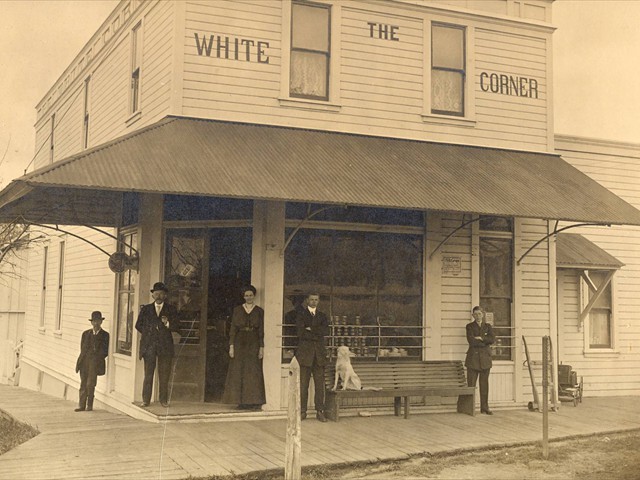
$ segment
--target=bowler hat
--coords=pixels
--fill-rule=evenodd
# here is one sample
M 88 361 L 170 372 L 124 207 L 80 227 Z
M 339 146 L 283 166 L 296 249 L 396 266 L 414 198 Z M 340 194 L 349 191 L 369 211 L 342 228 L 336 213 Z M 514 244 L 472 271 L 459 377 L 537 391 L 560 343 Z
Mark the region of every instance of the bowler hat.
M 156 291 L 163 291 L 168 292 L 168 289 L 166 285 L 162 282 L 155 282 L 151 291 L 152 293 Z
M 104 320 L 104 318 L 101 313 L 100 311 L 93 311 L 89 320 L 89 321 L 100 320 Z

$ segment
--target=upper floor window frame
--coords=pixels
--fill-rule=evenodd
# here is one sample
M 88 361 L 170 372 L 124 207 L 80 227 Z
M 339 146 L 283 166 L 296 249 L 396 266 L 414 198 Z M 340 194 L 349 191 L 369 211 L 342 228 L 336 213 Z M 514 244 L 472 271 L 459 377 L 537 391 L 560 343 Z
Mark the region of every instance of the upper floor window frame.
M 56 125 L 55 121 L 56 117 L 55 111 L 50 118 L 50 122 L 49 145 L 49 163 L 53 163 L 55 154 L 55 131 Z
M 131 29 L 131 51 L 129 85 L 129 113 L 134 116 L 141 111 L 140 98 L 142 77 L 143 43 L 143 23 L 141 19 Z
M 424 55 L 423 110 L 422 117 L 423 121 L 429 123 L 446 124 L 470 127 L 474 127 L 476 123 L 475 92 L 474 84 L 475 66 L 475 27 L 469 23 L 463 22 L 452 23 L 451 19 L 436 17 L 424 19 Z M 454 71 L 461 74 L 463 78 L 463 82 L 461 94 L 462 104 L 460 113 L 438 110 L 433 103 L 433 73 L 434 69 L 438 71 Z M 448 28 L 462 30 L 463 34 L 462 57 L 463 63 L 462 68 L 451 68 L 441 65 L 434 65 L 433 42 L 433 34 L 434 28 Z
M 280 105 L 284 107 L 298 108 L 332 112 L 339 112 L 341 107 L 340 102 L 340 46 L 341 2 L 337 1 L 316 1 L 291 0 L 283 2 L 282 35 L 281 88 L 279 100 Z M 318 8 L 325 8 L 329 10 L 327 52 L 327 70 L 326 97 L 322 97 L 310 95 L 292 94 L 291 89 L 292 72 L 291 74 L 292 54 L 294 50 L 293 39 L 293 5 L 308 6 Z M 303 49 L 296 49 L 296 51 L 306 51 Z
M 84 80 L 83 91 L 83 118 L 82 141 L 82 148 L 84 149 L 88 148 L 89 142 L 89 135 L 90 113 L 90 86 L 91 76 L 89 76 Z

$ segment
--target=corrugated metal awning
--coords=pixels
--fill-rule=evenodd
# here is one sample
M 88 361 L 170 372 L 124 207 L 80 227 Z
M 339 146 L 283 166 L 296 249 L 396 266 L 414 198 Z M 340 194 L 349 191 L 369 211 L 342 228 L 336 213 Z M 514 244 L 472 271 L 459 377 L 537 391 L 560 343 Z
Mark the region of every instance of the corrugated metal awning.
M 619 260 L 580 234 L 566 233 L 559 233 L 557 236 L 556 251 L 556 264 L 558 268 L 600 269 L 619 269 L 625 265 Z
M 17 179 L 0 193 L 0 221 L 18 213 L 29 219 L 31 209 L 40 210 L 37 222 L 44 223 L 41 215 L 51 195 L 68 196 L 66 206 L 61 198 L 55 199 L 58 223 L 112 224 L 119 208 L 107 206 L 104 201 L 118 202 L 120 193 L 126 191 L 197 195 L 444 211 L 599 223 L 640 225 L 640 212 L 556 155 L 406 140 L 280 127 L 169 117 L 155 124 Z M 96 208 L 83 209 L 98 191 L 108 199 L 90 205 Z

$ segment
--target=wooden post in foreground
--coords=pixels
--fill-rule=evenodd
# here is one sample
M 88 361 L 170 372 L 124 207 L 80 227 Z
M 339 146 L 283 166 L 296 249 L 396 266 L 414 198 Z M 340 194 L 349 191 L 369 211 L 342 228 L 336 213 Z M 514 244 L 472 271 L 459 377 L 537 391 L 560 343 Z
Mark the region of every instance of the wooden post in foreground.
M 289 372 L 288 405 L 288 410 L 285 459 L 285 467 L 284 476 L 285 480 L 301 480 L 301 418 L 300 395 L 300 366 L 295 356 L 290 363 Z
M 548 403 L 549 397 L 548 393 L 549 375 L 549 356 L 550 340 L 548 336 L 543 336 L 542 341 L 543 370 L 542 374 L 543 402 L 542 406 L 543 422 L 543 430 L 542 451 L 544 459 L 548 459 L 549 455 L 548 432 Z

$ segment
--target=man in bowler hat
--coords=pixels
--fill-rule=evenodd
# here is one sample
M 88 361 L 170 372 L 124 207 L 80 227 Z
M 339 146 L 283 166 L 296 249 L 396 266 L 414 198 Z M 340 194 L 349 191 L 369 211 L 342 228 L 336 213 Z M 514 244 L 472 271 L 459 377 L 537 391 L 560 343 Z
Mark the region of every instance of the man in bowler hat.
M 172 332 L 179 332 L 179 319 L 177 309 L 173 306 L 165 302 L 169 290 L 163 282 L 156 282 L 151 290 L 154 302 L 141 307 L 135 327 L 141 334 L 141 340 L 139 352 L 139 357 L 144 360 L 144 378 L 142 395 L 143 401 L 142 406 L 146 408 L 151 402 L 151 397 L 156 364 L 158 369 L 159 391 L 159 400 L 163 407 L 169 407 L 169 384 L 174 348 Z
M 465 365 L 467 368 L 467 376 L 468 386 L 475 387 L 479 376 L 479 384 L 481 404 L 481 413 L 489 415 L 493 414 L 488 405 L 488 382 L 490 370 L 492 366 L 492 361 L 490 345 L 494 343 L 495 338 L 491 325 L 484 321 L 484 310 L 479 306 L 475 306 L 472 311 L 473 321 L 466 325 L 466 335 L 469 346 L 466 356 Z
M 98 376 L 104 375 L 106 370 L 106 364 L 105 360 L 108 355 L 109 343 L 109 333 L 102 329 L 101 325 L 104 319 L 100 311 L 93 311 L 90 320 L 92 328 L 83 332 L 81 339 L 81 351 L 76 364 L 76 372 L 80 373 L 81 382 L 79 392 L 79 406 L 74 411 L 93 411 L 94 394 Z
M 324 369 L 327 363 L 326 338 L 329 333 L 329 324 L 327 316 L 317 309 L 320 298 L 318 294 L 309 294 L 306 298 L 306 307 L 299 310 L 296 319 L 296 327 L 298 339 L 298 347 L 295 355 L 300 365 L 301 411 L 301 419 L 304 420 L 307 416 L 308 393 L 311 376 L 314 378 L 316 419 L 322 422 L 327 422 L 324 412 L 325 390 Z

